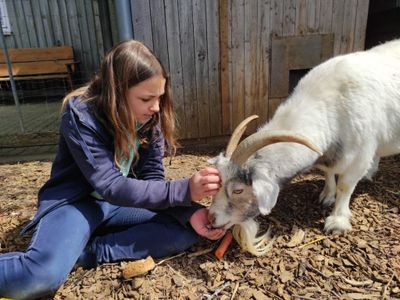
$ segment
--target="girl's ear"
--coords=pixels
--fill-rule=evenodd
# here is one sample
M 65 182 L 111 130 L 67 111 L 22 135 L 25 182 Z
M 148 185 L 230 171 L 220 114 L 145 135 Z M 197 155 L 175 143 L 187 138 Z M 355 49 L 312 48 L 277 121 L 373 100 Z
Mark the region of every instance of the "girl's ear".
M 264 180 L 257 180 L 257 179 L 253 181 L 253 191 L 257 199 L 258 203 L 259 210 L 262 215 L 266 215 L 270 214 L 272 209 L 276 204 L 280 189 L 278 184 L 271 182 L 267 182 Z

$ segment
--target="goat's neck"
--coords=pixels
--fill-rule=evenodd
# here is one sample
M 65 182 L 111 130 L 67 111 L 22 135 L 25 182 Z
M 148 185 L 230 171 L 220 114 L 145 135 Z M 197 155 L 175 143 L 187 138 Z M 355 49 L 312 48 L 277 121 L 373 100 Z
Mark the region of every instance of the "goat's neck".
M 266 172 L 270 178 L 276 179 L 279 183 L 283 183 L 289 180 L 299 173 L 300 173 L 308 169 L 314 164 L 318 157 L 318 154 L 314 152 L 305 146 L 293 143 L 277 143 L 264 148 L 257 153 L 252 161 L 250 166 L 261 172 Z

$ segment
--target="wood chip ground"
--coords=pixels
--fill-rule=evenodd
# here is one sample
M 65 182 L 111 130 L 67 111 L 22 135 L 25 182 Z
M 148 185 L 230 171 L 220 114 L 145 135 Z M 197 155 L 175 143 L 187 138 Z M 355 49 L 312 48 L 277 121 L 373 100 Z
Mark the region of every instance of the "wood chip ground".
M 343 235 L 325 235 L 323 228 L 324 219 L 331 209 L 322 208 L 317 199 L 323 187 L 323 178 L 319 172 L 312 171 L 295 178 L 281 192 L 277 205 L 269 216 L 257 219 L 265 231 L 270 225 L 277 239 L 273 248 L 266 256 L 257 258 L 241 252 L 237 244 L 233 243 L 221 261 L 216 259 L 212 251 L 219 243 L 203 240 L 186 252 L 162 262 L 156 261 L 156 267 L 145 275 L 126 280 L 121 276 L 124 262 L 103 265 L 91 270 L 78 269 L 72 272 L 65 283 L 55 294 L 42 299 L 257 299 L 400 299 L 400 155 L 382 159 L 380 168 L 373 181 L 363 181 L 359 183 L 353 195 L 351 203 L 353 230 Z M 51 162 L 34 161 L 25 163 L 0 165 L 0 252 L 24 251 L 30 241 L 31 235 L 20 237 L 19 232 L 35 212 L 37 191 L 49 176 Z M 169 159 L 165 160 L 167 177 L 172 179 L 191 175 L 194 171 L 208 165 L 207 160 L 216 152 L 179 154 L 169 165 Z M 211 199 L 205 199 L 204 204 L 208 205 Z

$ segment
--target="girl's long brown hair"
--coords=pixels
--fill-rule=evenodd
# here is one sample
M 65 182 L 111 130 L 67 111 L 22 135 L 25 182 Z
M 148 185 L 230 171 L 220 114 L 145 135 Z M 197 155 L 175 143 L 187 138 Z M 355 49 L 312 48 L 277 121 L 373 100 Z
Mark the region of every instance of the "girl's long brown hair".
M 169 154 L 175 154 L 177 143 L 174 136 L 175 126 L 175 121 L 171 96 L 170 80 L 164 68 L 152 51 L 140 42 L 133 40 L 128 40 L 120 43 L 116 45 L 107 53 L 102 62 L 100 73 L 95 76 L 88 84 L 68 94 L 63 100 L 62 111 L 68 102 L 72 97 L 79 96 L 80 101 L 93 102 L 97 117 L 105 122 L 107 126 L 114 138 L 115 149 L 114 158 L 117 165 L 123 159 L 129 158 L 129 147 L 135 150 L 135 162 L 139 159 L 135 143 L 136 138 L 140 138 L 142 143 L 148 143 L 152 135 L 154 127 L 160 123 L 162 131 L 164 135 Z M 143 81 L 156 75 L 162 75 L 166 80 L 165 89 L 165 93 L 160 100 L 160 109 L 159 113 L 154 115 L 152 120 L 148 122 L 145 126 L 141 128 L 139 136 L 136 127 L 136 119 L 129 109 L 128 102 L 126 97 L 128 89 Z

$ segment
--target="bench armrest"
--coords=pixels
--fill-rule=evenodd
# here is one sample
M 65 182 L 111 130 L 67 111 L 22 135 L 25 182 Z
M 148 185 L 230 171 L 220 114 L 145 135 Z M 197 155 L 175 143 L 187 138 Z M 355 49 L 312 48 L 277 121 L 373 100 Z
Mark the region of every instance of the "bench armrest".
M 74 73 L 74 69 L 73 71 L 74 66 L 76 66 L 80 64 L 80 61 L 72 61 L 74 62 L 66 63 L 65 64 L 67 67 L 67 69 L 70 74 Z

